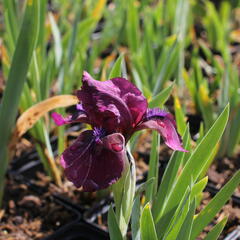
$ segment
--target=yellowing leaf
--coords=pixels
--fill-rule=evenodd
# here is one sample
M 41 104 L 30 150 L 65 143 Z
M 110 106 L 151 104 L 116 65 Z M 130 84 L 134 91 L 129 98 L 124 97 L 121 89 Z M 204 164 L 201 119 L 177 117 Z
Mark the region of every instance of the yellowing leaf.
M 174 100 L 175 106 L 177 109 L 181 109 L 181 106 L 179 98 L 177 96 L 174 98 L 175 102 Z
M 199 89 L 201 99 L 203 102 L 203 103 L 205 106 L 209 104 L 210 102 L 211 104 L 211 100 L 209 96 L 207 88 L 203 85 L 201 85 Z
M 78 103 L 78 100 L 76 96 L 70 95 L 58 95 L 60 96 L 55 96 L 38 103 L 34 105 L 24 112 L 18 119 L 16 124 L 16 128 L 14 134 L 14 136 L 18 138 L 20 137 L 28 130 L 44 115 L 48 112 L 52 110 L 57 108 L 70 106 Z
M 94 9 L 92 14 L 94 19 L 99 20 L 101 18 L 102 14 L 103 11 L 106 3 L 106 0 L 99 0 Z

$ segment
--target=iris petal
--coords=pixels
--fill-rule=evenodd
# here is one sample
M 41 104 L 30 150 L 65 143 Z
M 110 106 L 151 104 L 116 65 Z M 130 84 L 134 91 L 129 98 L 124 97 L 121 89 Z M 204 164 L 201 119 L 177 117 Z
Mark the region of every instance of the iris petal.
M 89 192 L 94 191 L 105 188 L 109 186 L 118 180 L 121 176 L 124 168 L 124 164 L 126 156 L 125 147 L 124 148 L 125 143 L 124 138 L 121 134 L 117 133 L 112 134 L 102 138 L 101 141 L 96 142 L 94 136 L 93 131 L 86 131 L 81 133 L 77 140 L 70 147 L 65 150 L 61 157 L 61 164 L 65 170 L 65 173 L 68 179 L 73 182 L 76 187 L 83 187 L 83 190 Z
M 86 72 L 84 72 L 83 77 L 83 84 L 81 89 L 77 93 L 78 98 L 82 102 L 84 110 L 86 111 L 93 126 L 102 127 L 110 132 L 111 132 L 117 129 L 120 132 L 124 134 L 128 132 L 141 120 L 147 108 L 147 102 L 145 98 L 139 90 L 131 83 L 127 80 L 123 78 L 116 78 L 102 82 L 95 80 Z
M 136 130 L 147 129 L 152 129 L 157 131 L 160 133 L 164 140 L 166 145 L 172 149 L 184 152 L 188 152 L 182 146 L 182 141 L 180 136 L 177 131 L 175 122 L 173 116 L 169 113 L 163 110 L 156 108 L 154 109 L 148 109 L 148 111 L 143 122 L 138 126 Z
M 51 116 L 53 119 L 56 125 L 60 126 L 66 124 L 68 124 L 76 122 L 82 122 L 87 123 L 89 122 L 86 114 L 81 107 L 81 105 L 79 104 L 77 104 L 77 111 L 72 115 L 66 116 L 68 117 L 63 117 L 62 115 L 55 112 L 52 113 Z
M 119 97 L 125 102 L 129 109 L 131 113 L 135 125 L 137 125 L 143 117 L 147 109 L 148 105 L 146 98 L 145 98 L 140 90 L 130 82 L 127 80 L 123 78 L 114 78 L 110 80 L 108 80 L 113 82 L 114 86 L 115 86 L 120 90 L 119 93 Z

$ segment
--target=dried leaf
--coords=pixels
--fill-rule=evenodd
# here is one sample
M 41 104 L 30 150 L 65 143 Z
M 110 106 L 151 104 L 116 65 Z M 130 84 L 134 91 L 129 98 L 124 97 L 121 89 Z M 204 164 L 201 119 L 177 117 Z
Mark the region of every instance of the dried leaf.
M 15 144 L 20 137 L 28 130 L 33 127 L 36 122 L 43 116 L 50 111 L 57 108 L 70 106 L 78 103 L 79 102 L 76 96 L 70 95 L 58 95 L 60 96 L 55 96 L 47 99 L 34 105 L 27 110 L 18 118 L 14 132 L 9 146 L 10 152 L 15 148 Z
M 54 109 L 61 107 L 65 107 L 73 105 L 78 103 L 78 100 L 76 96 L 70 95 L 61 95 L 59 96 L 55 96 L 43 101 L 36 104 L 31 107 L 22 114 L 17 121 L 16 126 L 17 136 L 20 137 L 28 130 L 44 115 L 48 112 Z

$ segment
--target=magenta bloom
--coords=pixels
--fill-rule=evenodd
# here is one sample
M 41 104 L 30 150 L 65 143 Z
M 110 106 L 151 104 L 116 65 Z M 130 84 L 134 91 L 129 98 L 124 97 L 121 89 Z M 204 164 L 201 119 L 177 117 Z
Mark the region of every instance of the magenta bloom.
M 181 139 L 177 132 L 175 122 L 172 115 L 158 108 L 148 109 L 148 104 L 145 98 L 139 89 L 126 79 L 122 78 L 116 78 L 102 82 L 95 80 L 85 71 L 82 79 L 83 84 L 81 89 L 77 91 L 77 96 L 81 104 L 77 104 L 77 109 L 75 114 L 65 118 L 55 112 L 51 115 L 58 126 L 75 122 L 81 122 L 90 124 L 93 130 L 88 130 L 82 133 L 72 145 L 64 151 L 61 157 L 61 164 L 65 170 L 66 177 L 74 183 L 76 187 L 82 187 L 84 191 L 94 191 L 105 188 L 117 181 L 120 178 L 124 168 L 124 164 L 126 157 L 126 152 L 125 145 L 135 131 L 147 128 L 157 130 L 162 136 L 165 142 L 171 149 L 181 151 L 186 151 L 182 146 Z

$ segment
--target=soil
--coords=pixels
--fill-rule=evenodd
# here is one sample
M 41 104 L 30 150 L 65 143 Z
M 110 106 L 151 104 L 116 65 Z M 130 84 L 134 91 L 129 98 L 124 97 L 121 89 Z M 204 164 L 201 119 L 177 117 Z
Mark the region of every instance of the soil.
M 240 157 L 240 153 L 235 156 L 236 157 L 228 158 L 226 157 L 222 159 L 217 159 L 210 167 L 208 171 L 209 182 L 215 185 L 215 187 L 219 189 L 220 188 L 226 183 L 228 182 L 233 175 L 237 169 L 240 169 L 240 163 L 239 161 Z M 240 185 L 235 191 L 235 195 L 239 197 L 240 197 Z
M 219 237 L 218 240 L 222 240 L 237 228 L 240 224 L 240 209 L 239 205 L 233 204 L 235 203 L 231 200 L 226 204 L 225 204 L 221 211 L 217 214 L 212 222 L 208 225 L 197 239 L 198 240 L 202 240 L 212 228 L 212 227 L 220 221 L 226 216 L 228 216 L 228 220 L 226 225 L 223 231 Z M 198 209 L 198 211 L 202 210 L 211 200 L 214 195 L 208 192 L 204 192 L 203 194 L 203 198 L 201 204 Z M 235 239 L 238 240 L 239 238 Z
M 70 210 L 53 200 L 49 193 L 39 194 L 31 189 L 27 184 L 16 181 L 13 177 L 8 177 L 6 183 L 3 207 L 4 210 L 0 210 L 0 240 L 36 240 L 44 238 L 52 233 L 62 226 L 77 219 L 77 215 L 76 212 Z

